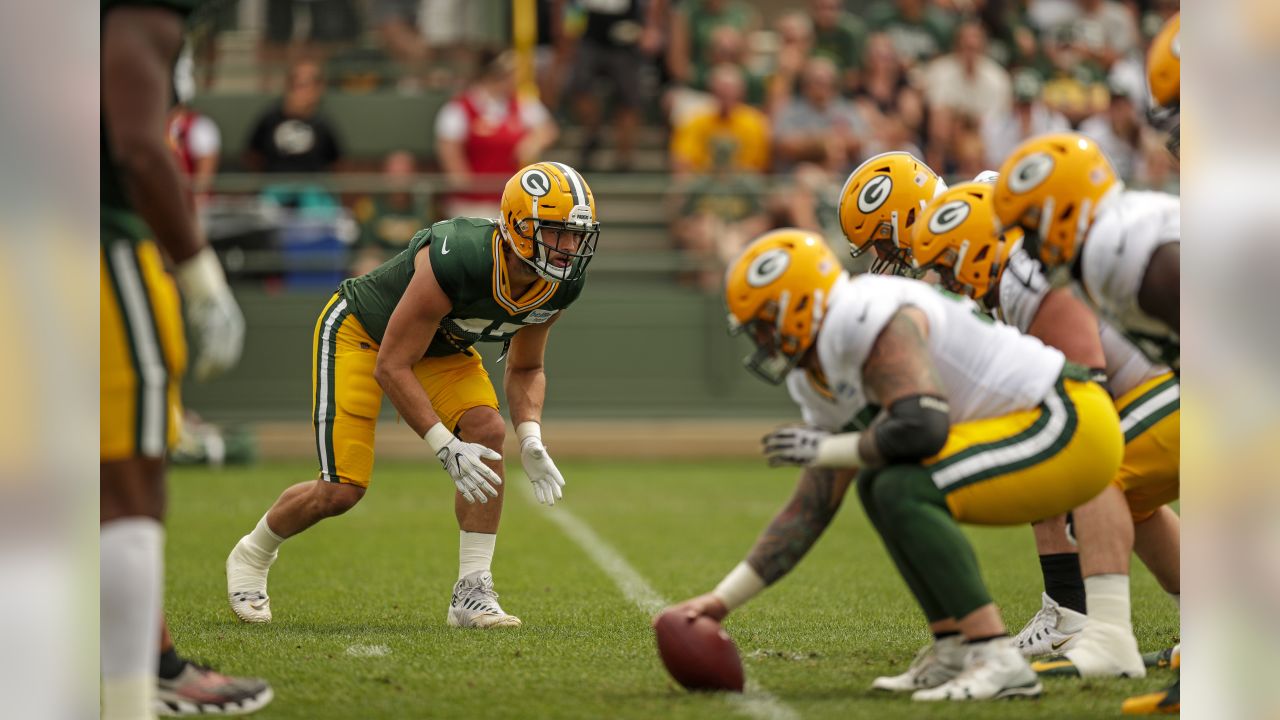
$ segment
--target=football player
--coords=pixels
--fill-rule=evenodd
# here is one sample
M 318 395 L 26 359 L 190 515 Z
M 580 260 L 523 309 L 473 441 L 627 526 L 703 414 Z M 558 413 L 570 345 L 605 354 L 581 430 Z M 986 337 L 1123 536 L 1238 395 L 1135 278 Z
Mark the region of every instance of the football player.
M 1018 227 L 1025 232 L 1024 246 L 1028 254 L 1039 259 L 1052 286 L 1075 283 L 1099 315 L 1141 349 L 1153 362 L 1164 363 L 1176 370 L 1179 361 L 1180 199 L 1167 193 L 1125 190 L 1109 160 L 1094 141 L 1077 133 L 1059 133 L 1033 138 L 1017 148 L 1003 164 L 992 196 L 997 220 L 1002 228 Z
M 375 426 L 383 394 L 439 460 L 456 487 L 455 512 L 460 529 L 459 572 L 445 620 L 451 627 L 519 627 L 520 620 L 499 607 L 490 570 L 503 501 L 501 451 L 506 432 L 495 391 L 475 346 L 479 342 L 503 342 L 506 394 L 521 449 L 521 460 L 539 501 L 551 505 L 562 496 L 564 480 L 542 442 L 540 425 L 546 385 L 543 362 L 549 330 L 582 291 L 599 233 L 594 195 L 577 170 L 561 163 L 541 162 L 523 168 L 505 184 L 498 219 L 460 218 L 439 222 L 413 236 L 405 250 L 367 274 L 344 281 L 320 314 L 313 337 L 313 418 L 319 465 L 318 478 L 286 489 L 253 530 L 239 541 L 226 560 L 228 596 L 232 611 L 244 622 L 270 622 L 271 610 L 266 578 L 281 543 L 325 518 L 345 513 L 363 497 L 372 477 Z
M 1102 318 L 1126 336 L 1153 362 L 1164 363 L 1177 371 L 1180 355 L 1180 198 L 1160 192 L 1125 191 L 1108 159 L 1093 141 L 1073 132 L 1033 138 L 1015 150 L 1002 166 L 993 199 L 999 225 L 1024 229 L 1027 252 L 1040 260 L 1052 285 L 1074 283 Z M 1124 706 L 1126 713 L 1170 712 L 1179 705 L 1179 686 L 1177 682 L 1166 691 L 1131 698 Z
M 1038 695 L 1043 691 L 1034 671 L 1013 644 L 981 578 L 974 553 L 958 524 L 1015 525 L 1065 512 L 1095 497 L 1113 477 L 1123 453 L 1119 421 L 1109 397 L 1086 369 L 1066 362 L 1061 352 L 982 315 L 971 301 L 947 296 L 917 279 L 868 275 L 848 278 L 822 238 L 796 229 L 769 233 L 752 243 L 729 269 L 726 292 L 731 327 L 749 334 L 757 348 L 747 365 L 770 381 L 813 385 L 813 395 L 797 395 L 807 425 L 776 430 L 763 440 L 770 463 L 805 466 L 795 494 L 742 562 L 713 591 L 681 605 L 691 618 L 703 614 L 720 619 L 792 569 L 831 520 L 854 476 L 862 504 L 927 620 L 935 639 L 902 675 L 875 679 L 873 688 L 911 693 L 915 701 L 974 700 Z M 865 432 L 840 432 L 868 407 L 879 408 Z
M 858 258 L 870 252 L 874 255 L 868 272 L 878 274 L 908 275 L 911 271 L 909 253 L 912 228 L 927 204 L 947 189 L 946 183 L 922 161 L 905 152 L 895 151 L 871 157 L 852 172 L 842 188 L 838 206 L 838 216 L 842 230 L 849 243 L 852 257 Z
M 216 256 L 199 232 L 186 199 L 186 185 L 165 141 L 173 67 L 183 40 L 185 20 L 200 4 L 199 0 L 103 0 L 101 7 L 100 386 L 100 565 L 102 717 L 130 719 L 190 711 L 226 713 L 253 711 L 271 701 L 272 688 L 260 679 L 227 677 L 179 657 L 162 619 L 164 515 L 167 449 L 176 441 L 181 414 L 180 385 L 188 362 L 182 309 L 185 304 L 187 328 L 197 342 L 192 369 L 200 380 L 234 367 L 241 353 L 245 323 Z M 172 277 L 164 268 L 172 262 Z
M 1088 308 L 1067 288 L 1050 288 L 1035 262 L 1021 250 L 1022 231 L 1015 227 L 1002 237 L 995 224 L 991 184 L 968 183 L 954 187 L 930 205 L 912 235 L 912 258 L 918 269 L 934 270 L 944 288 L 979 301 L 1011 325 L 1063 351 L 1068 360 L 1106 370 L 1125 436 L 1125 459 L 1112 485 L 1074 512 L 1089 617 L 1078 633 L 1065 633 L 1057 626 L 1063 611 L 1044 607 L 1028 627 L 1028 634 L 1045 638 L 1049 650 L 1066 651 L 1032 667 L 1041 671 L 1096 676 L 1145 674 L 1130 621 L 1128 557 L 1136 549 L 1165 589 L 1177 598 L 1180 584 L 1178 518 L 1166 504 L 1179 496 L 1179 384 L 1171 369 L 1152 363 L 1110 326 L 1098 323 Z M 1042 654 L 1037 638 L 1026 638 L 1024 654 Z M 1057 648 L 1046 639 L 1058 635 Z

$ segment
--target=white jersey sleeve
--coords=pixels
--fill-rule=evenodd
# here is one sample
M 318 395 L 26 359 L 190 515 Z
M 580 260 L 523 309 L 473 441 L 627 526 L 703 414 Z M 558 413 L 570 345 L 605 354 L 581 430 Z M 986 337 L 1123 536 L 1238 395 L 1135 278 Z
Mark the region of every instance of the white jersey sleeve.
M 919 309 L 927 319 L 929 355 L 948 397 L 953 422 L 987 418 L 1036 407 L 1051 391 L 1064 366 L 1063 354 L 1009 326 L 991 321 L 968 299 L 948 296 L 923 282 L 897 277 L 863 275 L 835 287 L 817 342 L 818 356 L 833 393 L 838 397 L 862 397 L 865 405 L 878 401 L 862 387 L 862 369 L 872 348 L 892 317 L 905 306 Z
M 1000 280 L 999 295 L 999 318 L 1024 333 L 1028 331 L 1044 299 L 1052 288 L 1040 269 L 1039 263 L 1033 259 L 1024 250 L 1020 249 L 1009 258 Z
M 835 433 L 853 429 L 862 430 L 865 426 L 864 413 L 868 407 L 863 399 L 857 395 L 850 394 L 847 387 L 839 397 L 828 388 L 819 388 L 814 379 L 804 369 L 794 369 L 786 378 L 787 389 L 792 399 L 800 407 L 803 421 L 807 425 Z
M 1180 200 L 1176 196 L 1154 192 L 1126 191 L 1104 202 L 1088 234 L 1081 253 L 1079 269 L 1082 289 L 1101 317 L 1134 340 L 1152 360 L 1160 360 L 1172 350 L 1174 361 L 1177 357 L 1178 333 L 1139 308 L 1138 295 L 1150 260 L 1156 251 L 1165 244 L 1180 242 Z
M 1169 372 L 1170 367 L 1150 361 L 1143 352 L 1120 332 L 1105 321 L 1099 321 L 1100 335 L 1106 362 L 1106 371 L 1111 392 L 1118 399 L 1146 381 Z

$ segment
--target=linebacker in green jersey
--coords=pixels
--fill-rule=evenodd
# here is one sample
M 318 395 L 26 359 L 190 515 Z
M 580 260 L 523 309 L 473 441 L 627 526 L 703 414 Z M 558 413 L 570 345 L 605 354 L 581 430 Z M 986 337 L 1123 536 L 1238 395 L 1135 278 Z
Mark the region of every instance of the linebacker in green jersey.
M 480 342 L 501 342 L 506 360 L 505 391 L 521 448 L 521 460 L 539 501 L 549 505 L 561 497 L 564 480 L 541 442 L 540 422 L 546 387 L 542 361 L 550 328 L 581 292 L 599 233 L 594 197 L 580 174 L 562 163 L 542 162 L 521 169 L 504 187 L 500 219 L 456 218 L 417 232 L 404 251 L 366 275 L 344 281 L 320 315 L 313 339 L 313 414 L 320 477 L 286 489 L 253 530 L 239 541 L 227 559 L 228 597 L 233 612 L 244 622 L 269 622 L 272 616 L 265 583 L 280 543 L 323 519 L 346 512 L 362 498 L 371 480 L 376 420 L 384 393 L 408 425 L 425 440 L 457 487 L 455 511 L 460 530 L 460 567 L 447 616 L 449 625 L 461 627 L 513 627 L 521 622 L 498 605 L 490 569 L 503 502 L 501 451 L 506 431 L 495 392 L 474 345 Z

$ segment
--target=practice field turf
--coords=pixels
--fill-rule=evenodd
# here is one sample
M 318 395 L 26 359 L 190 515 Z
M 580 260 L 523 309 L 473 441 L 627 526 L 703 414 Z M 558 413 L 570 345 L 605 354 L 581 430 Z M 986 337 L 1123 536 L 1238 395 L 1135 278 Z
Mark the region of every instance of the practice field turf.
M 832 527 L 797 571 L 730 618 L 726 626 L 743 653 L 748 678 L 766 691 L 737 698 L 683 692 L 666 674 L 657 656 L 644 602 L 673 601 L 711 588 L 741 557 L 793 487 L 795 470 L 770 470 L 758 462 L 564 462 L 567 499 L 550 510 L 534 503 L 516 461 L 493 572 L 503 607 L 524 620 L 522 629 L 487 632 L 450 629 L 444 619 L 457 564 L 457 533 L 452 511 L 452 485 L 433 460 L 416 464 L 379 463 L 370 493 L 352 513 L 328 520 L 284 545 L 269 579 L 275 622 L 262 626 L 241 625 L 227 608 L 223 565 L 228 552 L 287 484 L 313 476 L 312 463 L 271 464 L 247 470 L 176 470 L 171 473 L 167 562 L 168 620 L 182 652 L 231 673 L 262 675 L 275 685 L 276 699 L 260 718 L 700 718 L 713 717 L 802 718 L 1066 718 L 1116 716 L 1123 697 L 1172 683 L 1173 673 L 1160 669 L 1137 681 L 1049 680 L 1042 700 L 926 707 L 867 689 L 874 676 L 902 671 L 927 637 L 921 618 L 852 493 Z M 1041 585 L 1030 529 L 971 530 L 987 581 L 1014 632 L 1038 609 Z M 1168 646 L 1178 635 L 1177 611 L 1147 572 L 1135 562 L 1133 589 L 1135 627 L 1144 652 Z M 592 558 L 577 542 L 591 531 L 617 553 Z M 625 593 L 613 577 L 634 569 Z M 567 512 L 581 522 L 554 523 L 549 516 Z

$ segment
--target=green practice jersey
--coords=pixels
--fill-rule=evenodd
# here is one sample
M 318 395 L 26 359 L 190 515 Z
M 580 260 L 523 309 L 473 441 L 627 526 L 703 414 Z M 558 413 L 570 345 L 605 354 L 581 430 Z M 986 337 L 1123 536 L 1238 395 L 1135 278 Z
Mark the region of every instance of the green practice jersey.
M 470 352 L 469 348 L 477 342 L 507 342 L 523 326 L 547 322 L 578 298 L 586 281 L 585 276 L 577 280 L 554 283 L 540 279 L 520 298 L 511 297 L 498 226 L 492 219 L 458 218 L 437 223 L 415 234 L 406 249 L 367 274 L 343 281 L 339 291 L 347 301 L 352 312 L 376 342 L 381 343 L 391 315 L 407 288 L 415 272 L 414 259 L 420 250 L 427 248 L 435 278 L 452 304 L 452 309 L 443 320 L 428 349 L 427 355 L 434 357 Z
M 123 239 L 135 242 L 151 236 L 150 231 L 130 203 L 110 145 L 104 117 L 100 114 L 100 239 L 103 244 Z M 101 0 L 101 19 L 104 25 L 110 10 L 123 7 L 150 7 L 167 9 L 186 19 L 208 0 Z

